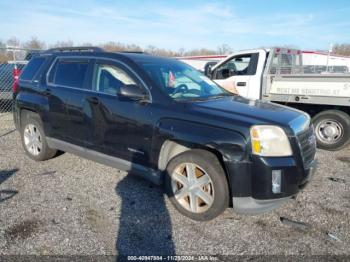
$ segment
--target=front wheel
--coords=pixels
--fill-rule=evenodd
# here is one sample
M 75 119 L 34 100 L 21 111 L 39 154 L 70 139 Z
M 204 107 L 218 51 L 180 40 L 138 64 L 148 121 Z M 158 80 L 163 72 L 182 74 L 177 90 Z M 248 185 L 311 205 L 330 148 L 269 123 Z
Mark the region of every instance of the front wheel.
M 329 110 L 322 112 L 313 117 L 313 123 L 315 128 L 315 132 L 317 140 L 317 147 L 325 150 L 329 150 L 334 151 L 339 150 L 344 147 L 349 143 L 350 139 L 350 116 L 343 112 L 338 110 Z
M 190 151 L 185 152 L 177 156 L 170 161 L 167 167 L 167 172 L 165 180 L 166 191 L 172 203 L 179 212 L 193 220 L 202 221 L 210 220 L 216 217 L 224 211 L 229 206 L 229 192 L 227 180 L 225 173 L 220 163 L 215 155 L 207 151 L 195 149 Z

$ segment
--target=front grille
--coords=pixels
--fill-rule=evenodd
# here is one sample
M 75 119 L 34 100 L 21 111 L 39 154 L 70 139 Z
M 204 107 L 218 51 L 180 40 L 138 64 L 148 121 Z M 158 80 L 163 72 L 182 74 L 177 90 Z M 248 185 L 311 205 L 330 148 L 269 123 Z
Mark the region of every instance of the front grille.
M 301 154 L 305 169 L 309 169 L 311 166 L 315 157 L 316 153 L 316 137 L 315 135 L 313 126 L 311 125 L 308 129 L 297 135 L 298 140 L 300 149 L 301 150 Z

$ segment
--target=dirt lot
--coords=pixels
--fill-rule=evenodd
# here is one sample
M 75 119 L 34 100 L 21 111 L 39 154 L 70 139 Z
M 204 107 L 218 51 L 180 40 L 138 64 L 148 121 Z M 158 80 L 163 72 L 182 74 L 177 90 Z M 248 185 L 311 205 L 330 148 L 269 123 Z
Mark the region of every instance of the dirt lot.
M 0 115 L 0 254 L 131 254 L 135 255 L 160 254 L 213 254 L 301 254 L 305 255 L 344 254 L 350 255 L 350 171 L 350 148 L 337 152 L 318 151 L 318 159 L 320 164 L 312 182 L 298 197 L 274 212 L 258 216 L 243 216 L 235 214 L 229 209 L 222 215 L 213 221 L 202 223 L 194 222 L 180 215 L 171 205 L 159 187 L 154 186 L 148 182 L 120 171 L 68 154 L 64 154 L 49 161 L 37 163 L 26 157 L 22 149 L 18 133 L 14 131 L 11 115 Z M 304 223 L 296 224 L 287 220 L 281 221 L 281 217 Z

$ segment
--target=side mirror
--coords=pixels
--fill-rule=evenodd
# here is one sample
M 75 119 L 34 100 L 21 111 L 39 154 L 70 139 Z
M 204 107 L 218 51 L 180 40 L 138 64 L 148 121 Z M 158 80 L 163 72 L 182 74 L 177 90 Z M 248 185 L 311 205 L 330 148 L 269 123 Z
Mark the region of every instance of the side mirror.
M 212 78 L 212 72 L 211 67 L 209 67 L 205 69 L 204 73 L 208 78 Z
M 208 78 L 212 78 L 213 76 L 213 72 L 212 67 L 218 63 L 214 61 L 211 61 L 207 63 L 204 68 L 204 73 Z
M 130 99 L 138 101 L 147 99 L 147 96 L 143 89 L 140 86 L 132 84 L 130 85 L 125 85 L 121 87 L 120 88 L 118 94 L 119 95 L 123 97 L 126 97 Z

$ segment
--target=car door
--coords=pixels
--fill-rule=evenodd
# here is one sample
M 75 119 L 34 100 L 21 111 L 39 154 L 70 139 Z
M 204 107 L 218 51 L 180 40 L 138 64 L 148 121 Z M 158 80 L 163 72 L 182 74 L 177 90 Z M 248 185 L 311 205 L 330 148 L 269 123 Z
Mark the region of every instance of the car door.
M 89 123 L 90 120 L 88 110 L 84 110 L 86 103 L 87 92 L 91 89 L 91 83 L 88 77 L 92 74 L 87 73 L 92 70 L 91 59 L 77 57 L 77 58 L 58 57 L 52 67 L 48 76 L 48 86 L 47 93 L 49 94 L 50 114 L 51 114 L 50 119 L 51 125 L 54 131 L 55 137 L 59 138 L 67 142 L 82 146 L 84 146 L 86 141 L 90 138 L 91 133 Z
M 260 94 L 261 78 L 265 60 L 264 55 L 266 56 L 265 51 L 255 51 L 257 52 L 245 53 L 238 53 L 234 55 L 229 57 L 225 60 L 217 65 L 213 67 L 212 78 L 213 80 L 223 87 L 232 86 L 237 90 L 239 95 L 252 99 L 260 99 Z
M 87 98 L 90 104 L 92 117 L 92 124 L 91 128 L 92 134 L 92 138 L 90 142 L 90 147 L 110 155 L 129 161 L 143 165 L 148 165 L 150 161 L 150 150 L 153 131 L 153 127 L 149 119 L 150 111 L 150 104 L 146 103 L 141 103 L 118 95 L 120 87 L 124 85 L 136 85 L 142 88 L 146 88 L 134 72 L 125 64 L 121 62 L 98 59 L 95 63 L 94 70 L 93 85 L 93 93 Z

